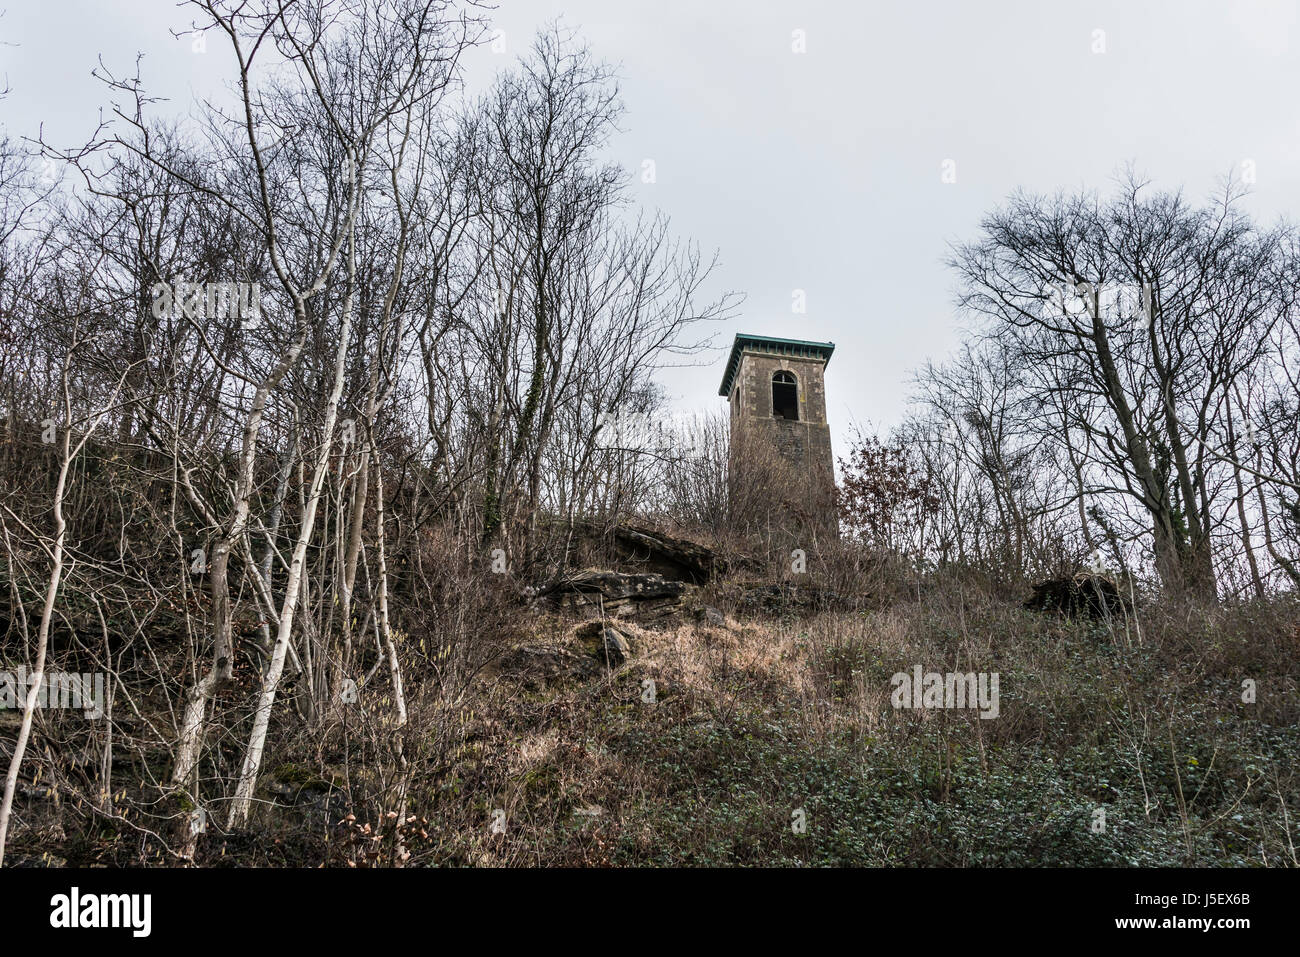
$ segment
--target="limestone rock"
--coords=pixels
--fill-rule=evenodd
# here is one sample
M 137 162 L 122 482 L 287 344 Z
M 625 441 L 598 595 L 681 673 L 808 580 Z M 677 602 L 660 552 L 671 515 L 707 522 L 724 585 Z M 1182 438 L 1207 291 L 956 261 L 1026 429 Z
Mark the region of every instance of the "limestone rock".
M 595 522 L 580 522 L 575 530 L 578 546 L 571 557 L 598 565 L 611 565 L 618 570 L 641 574 L 658 574 L 670 579 L 700 586 L 706 583 L 722 570 L 723 560 L 711 547 L 645 526 L 624 522 L 611 525 Z
M 712 549 L 698 543 L 634 525 L 625 523 L 613 528 L 612 533 L 622 560 L 651 572 L 661 574 L 668 578 L 699 585 L 707 582 L 714 574 L 716 557 Z
M 715 607 L 705 605 L 700 610 L 700 616 L 706 625 L 717 627 L 721 627 L 725 626 L 725 617 L 723 613 Z
M 617 667 L 625 663 L 633 654 L 632 643 L 627 635 L 603 621 L 592 621 L 579 626 L 574 633 L 575 638 L 586 653 L 611 667 Z
M 582 612 L 594 612 L 604 617 L 625 617 L 640 620 L 659 620 L 678 612 L 686 586 L 682 582 L 669 580 L 658 574 L 633 574 L 601 569 L 590 569 L 569 574 L 539 589 L 537 595 L 563 609 Z

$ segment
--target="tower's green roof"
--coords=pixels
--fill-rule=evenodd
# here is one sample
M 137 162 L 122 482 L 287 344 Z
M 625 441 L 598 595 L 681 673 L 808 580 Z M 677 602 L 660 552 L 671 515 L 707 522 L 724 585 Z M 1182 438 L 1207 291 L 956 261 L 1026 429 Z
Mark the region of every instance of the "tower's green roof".
M 739 368 L 743 351 L 748 348 L 756 351 L 778 355 L 802 358 L 814 358 L 828 363 L 834 348 L 834 343 L 737 334 L 725 370 L 719 394 L 725 397 L 729 395 L 736 374 Z

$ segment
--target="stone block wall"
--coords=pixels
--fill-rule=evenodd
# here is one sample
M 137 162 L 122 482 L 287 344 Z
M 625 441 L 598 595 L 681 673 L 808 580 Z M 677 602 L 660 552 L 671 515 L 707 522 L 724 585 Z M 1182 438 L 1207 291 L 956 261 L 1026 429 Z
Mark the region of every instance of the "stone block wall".
M 799 501 L 805 511 L 823 515 L 825 520 L 817 523 L 823 527 L 837 525 L 828 491 L 833 489 L 833 456 L 829 426 L 827 422 L 823 360 L 780 356 L 745 350 L 736 376 L 730 401 L 732 433 L 742 429 L 771 443 L 800 476 L 799 487 L 785 491 Z M 799 421 L 774 418 L 772 412 L 772 378 L 779 371 L 788 371 L 796 377 Z M 783 496 L 774 488 L 772 497 L 773 507 L 781 507 Z

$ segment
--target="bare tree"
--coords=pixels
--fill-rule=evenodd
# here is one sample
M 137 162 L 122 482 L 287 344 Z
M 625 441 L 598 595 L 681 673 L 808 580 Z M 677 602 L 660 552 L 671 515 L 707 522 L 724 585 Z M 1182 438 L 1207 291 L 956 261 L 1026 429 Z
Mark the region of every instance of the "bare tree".
M 1019 195 L 983 222 L 984 239 L 956 248 L 952 262 L 963 282 L 962 307 L 986 319 L 985 333 L 1037 379 L 1024 388 L 1040 405 L 1065 410 L 1062 435 L 1083 437 L 1070 450 L 1085 455 L 1087 485 L 1098 494 L 1121 496 L 1137 504 L 1145 515 L 1157 570 L 1166 587 L 1213 599 L 1216 591 L 1213 555 L 1225 485 L 1207 448 L 1218 425 L 1224 388 L 1263 357 L 1270 332 L 1291 304 L 1282 281 L 1285 259 L 1281 231 L 1260 231 L 1237 208 L 1238 192 L 1230 186 L 1216 203 L 1196 210 L 1177 194 L 1154 194 L 1130 174 L 1109 203 L 1088 194 L 1047 199 Z

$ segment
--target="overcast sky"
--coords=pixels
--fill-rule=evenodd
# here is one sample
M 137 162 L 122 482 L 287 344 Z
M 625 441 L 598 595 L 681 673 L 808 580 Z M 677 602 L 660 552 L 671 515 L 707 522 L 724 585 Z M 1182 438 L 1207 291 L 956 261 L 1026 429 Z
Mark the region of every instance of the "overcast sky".
M 959 341 L 961 324 L 952 306 L 953 279 L 943 262 L 949 242 L 975 237 L 978 219 L 1015 189 L 1107 188 L 1116 169 L 1129 160 L 1161 185 L 1203 198 L 1220 178 L 1250 162 L 1256 179 L 1247 207 L 1267 221 L 1300 209 L 1300 67 L 1296 55 L 1297 5 L 1293 0 L 1070 2 L 917 2 L 780 2 L 776 0 L 502 0 L 493 16 L 511 56 L 526 47 L 538 26 L 557 16 L 579 30 L 599 56 L 620 67 L 627 115 L 612 150 L 630 174 L 633 196 L 671 216 L 675 231 L 722 255 L 714 286 L 747 294 L 740 316 L 718 333 L 721 347 L 738 331 L 837 343 L 827 377 L 828 409 L 840 452 L 850 420 L 888 428 L 905 411 L 909 373 L 928 358 L 942 359 Z M 89 74 L 100 56 L 115 72 L 128 73 L 140 51 L 147 88 L 172 100 L 165 109 L 186 113 L 197 95 L 219 93 L 232 61 L 219 40 L 210 37 L 205 54 L 168 32 L 187 28 L 192 14 L 162 0 L 9 0 L 0 23 L 0 69 L 12 90 L 0 106 L 0 120 L 10 135 L 34 136 L 41 122 L 52 143 L 70 146 L 87 138 L 107 97 Z M 726 354 L 721 349 L 706 369 L 669 375 L 666 383 L 682 409 L 722 407 L 716 394 Z M 471 80 L 478 86 L 506 61 L 485 48 L 468 58 Z M 807 312 L 792 312 L 794 290 L 806 292 Z M 644 160 L 654 161 L 656 183 L 641 183 Z M 946 160 L 955 163 L 955 183 L 942 182 Z M 794 52 L 799 30 L 807 52 Z

